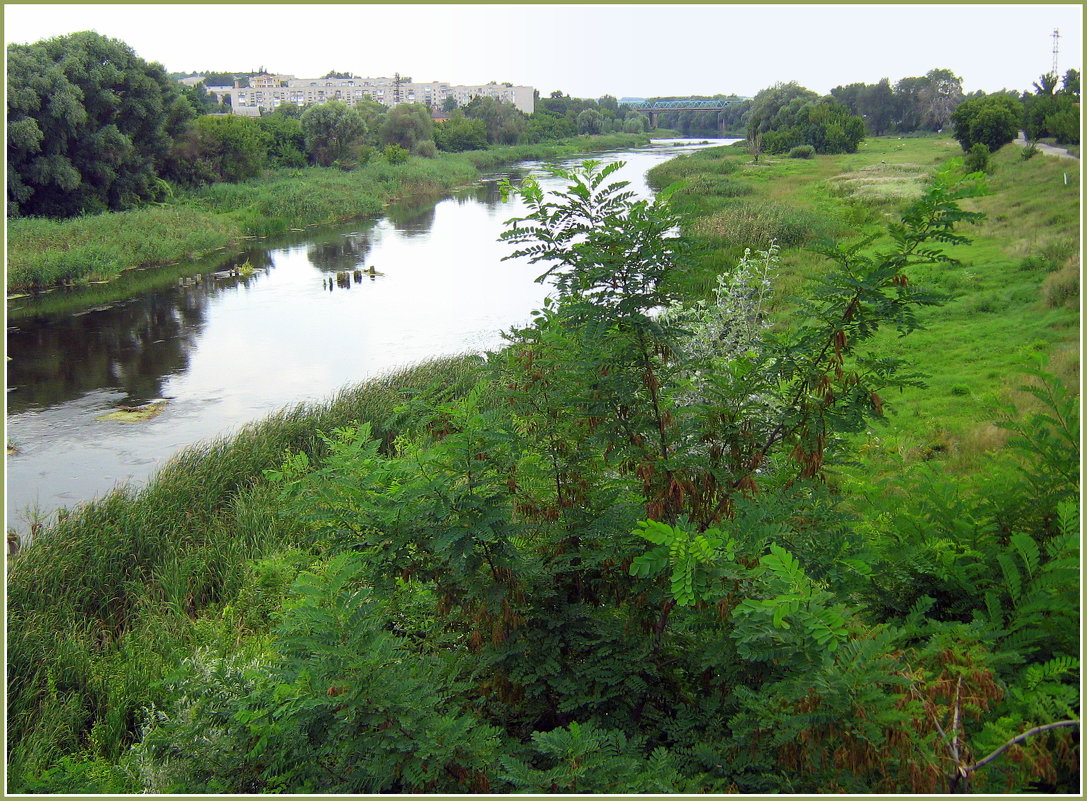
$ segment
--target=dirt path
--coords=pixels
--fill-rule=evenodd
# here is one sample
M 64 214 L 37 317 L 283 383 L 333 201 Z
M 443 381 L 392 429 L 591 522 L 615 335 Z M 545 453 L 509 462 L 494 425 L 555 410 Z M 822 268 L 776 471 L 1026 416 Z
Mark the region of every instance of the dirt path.
M 1070 153 L 1065 149 L 1042 143 L 1035 143 L 1036 148 L 1044 154 L 1049 155 L 1074 159 L 1078 160 L 1078 157 Z M 1025 137 L 1024 132 L 1020 131 L 1018 138 L 1014 140 L 1014 144 L 1025 147 L 1028 143 Z

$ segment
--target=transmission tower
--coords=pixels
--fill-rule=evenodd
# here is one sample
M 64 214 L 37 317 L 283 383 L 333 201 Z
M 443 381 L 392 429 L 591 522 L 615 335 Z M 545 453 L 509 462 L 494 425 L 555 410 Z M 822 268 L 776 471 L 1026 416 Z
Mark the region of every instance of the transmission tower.
M 1053 42 L 1053 48 L 1052 52 L 1053 56 L 1052 69 L 1053 76 L 1058 76 L 1059 37 L 1060 39 L 1059 29 L 1054 29 L 1052 34 Z

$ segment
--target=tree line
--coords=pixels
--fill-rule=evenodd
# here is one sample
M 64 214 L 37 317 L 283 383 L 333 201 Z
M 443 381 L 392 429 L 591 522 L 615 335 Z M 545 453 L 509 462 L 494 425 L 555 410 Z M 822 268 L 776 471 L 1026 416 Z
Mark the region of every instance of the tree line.
M 645 132 L 647 118 L 608 94 L 598 99 L 575 98 L 558 91 L 537 99 L 532 115 L 489 97 L 477 97 L 461 108 L 450 97 L 442 108 L 449 116 L 436 124 L 429 108 L 421 104 L 402 104 L 390 109 L 369 99 L 351 106 L 335 101 L 306 108 L 285 104 L 256 118 L 234 116 L 201 85 L 183 87 L 160 65 L 143 61 L 123 42 L 86 31 L 27 45 L 8 46 L 8 215 L 66 217 L 117 210 L 166 199 L 172 185 L 189 186 L 253 178 L 266 169 L 338 166 L 349 170 L 378 156 L 396 164 L 411 154 L 424 157 L 501 145 L 544 142 L 579 135 Z M 922 77 L 836 87 L 825 97 L 795 83 L 778 84 L 716 112 L 678 112 L 662 115 L 661 123 L 686 135 L 743 131 L 754 153 L 805 155 L 854 152 L 865 135 L 942 130 L 952 123 L 965 151 L 980 143 L 991 151 L 1012 140 L 1022 126 L 1032 140 L 1052 136 L 1059 142 L 1078 143 L 1079 72 L 1071 69 L 1058 89 L 1056 76 L 1043 76 L 1032 92 L 963 95 L 960 78 L 947 69 L 934 69 Z M 211 83 L 247 82 L 253 73 L 207 73 Z

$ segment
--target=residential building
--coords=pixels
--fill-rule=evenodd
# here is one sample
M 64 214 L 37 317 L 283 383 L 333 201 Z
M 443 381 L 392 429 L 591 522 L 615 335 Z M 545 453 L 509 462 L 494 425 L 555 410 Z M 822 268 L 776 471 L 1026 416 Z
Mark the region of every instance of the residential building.
M 271 111 L 285 103 L 304 106 L 336 100 L 353 105 L 365 98 L 390 107 L 402 103 L 420 103 L 435 111 L 440 110 L 448 97 L 453 97 L 459 106 L 467 105 L 474 97 L 487 96 L 510 103 L 525 113 L 533 113 L 535 93 L 533 87 L 491 82 L 483 85 L 454 85 L 444 82 L 414 82 L 385 77 L 369 78 L 324 78 L 302 79 L 289 75 L 262 74 L 250 77 L 248 87 L 239 86 L 239 80 L 234 87 L 205 87 L 219 100 L 228 95 L 234 113 L 251 115 L 261 108 Z

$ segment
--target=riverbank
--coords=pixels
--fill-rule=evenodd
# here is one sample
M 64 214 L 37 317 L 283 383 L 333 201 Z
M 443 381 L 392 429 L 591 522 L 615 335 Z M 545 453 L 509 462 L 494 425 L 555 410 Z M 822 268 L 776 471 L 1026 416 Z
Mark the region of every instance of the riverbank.
M 946 469 L 971 472 L 1009 437 L 997 424 L 1013 403 L 1032 409 L 1030 395 L 1019 390 L 1040 363 L 1071 390 L 1079 384 L 1079 163 L 1070 159 L 1038 158 L 1023 161 L 1018 148 L 1007 145 L 994 155 L 989 194 L 965 205 L 986 215 L 981 225 L 963 228 L 973 243 L 949 249 L 958 262 L 917 270 L 911 281 L 939 293 L 945 302 L 924 316 L 924 328 L 903 339 L 890 332 L 876 340 L 881 357 L 906 359 L 924 378 L 924 386 L 906 389 L 887 399 L 888 425 L 872 429 L 861 446 L 870 467 L 890 471 L 939 457 Z M 914 198 L 937 165 L 962 154 L 958 144 L 946 136 L 866 139 L 858 153 L 810 159 L 761 158 L 756 165 L 742 148 L 720 148 L 679 157 L 650 171 L 649 182 L 659 188 L 682 178 L 687 186 L 674 195 L 674 203 L 686 217 L 685 231 L 706 265 L 736 261 L 745 247 L 764 248 L 772 238 L 782 246 L 782 269 L 775 278 L 774 316 L 787 322 L 793 309 L 789 299 L 806 295 L 808 279 L 825 269 L 827 260 L 808 248 L 821 237 L 854 238 L 880 233 L 888 219 Z M 713 270 L 701 270 L 688 277 L 688 293 L 705 296 Z
M 378 158 L 352 171 L 316 167 L 273 172 L 261 178 L 237 184 L 220 183 L 178 194 L 165 204 L 68 220 L 16 219 L 8 221 L 8 254 L 7 291 L 9 295 L 66 284 L 110 281 L 129 268 L 170 265 L 181 260 L 194 260 L 218 250 L 237 248 L 248 237 L 265 237 L 297 228 L 377 215 L 391 201 L 414 197 L 439 197 L 478 178 L 481 171 L 529 159 L 548 160 L 647 144 L 646 135 L 618 134 L 606 136 L 582 136 L 560 142 L 496 147 L 487 150 L 440 154 L 432 159 L 413 157 L 396 166 Z
M 122 759 L 139 734 L 144 708 L 169 709 L 172 698 L 167 676 L 182 663 L 208 670 L 212 693 L 233 666 L 269 656 L 274 616 L 296 575 L 331 555 L 304 520 L 286 514 L 281 491 L 265 471 L 281 466 L 285 450 L 305 452 L 306 468 L 320 468 L 328 445 L 318 434 L 352 422 L 369 422 L 386 449 L 394 437 L 422 424 L 433 432 L 454 430 L 445 401 L 471 390 L 480 375 L 477 360 L 441 361 L 352 391 L 324 406 L 293 409 L 251 427 L 237 438 L 184 452 L 145 489 L 114 494 L 41 531 L 38 543 L 14 560 L 9 577 L 9 726 L 11 791 L 122 793 L 144 789 Z M 1022 364 L 1035 354 L 1048 354 L 1051 368 L 1074 332 L 1078 316 L 1069 302 L 1078 295 L 1078 278 L 1063 285 L 1055 278 L 1072 267 L 1071 242 L 1078 244 L 1078 196 L 1057 194 L 1054 177 L 1039 159 L 1018 163 L 1016 153 L 997 153 L 992 196 L 970 202 L 991 216 L 973 231 L 974 244 L 955 252 L 963 264 L 919 275 L 952 295 L 949 303 L 927 315 L 928 328 L 898 344 L 892 336 L 881 343 L 935 374 L 929 391 L 894 397 L 893 404 L 906 409 L 893 420 L 913 420 L 910 403 L 928 403 L 923 432 L 989 411 L 974 395 L 985 387 L 1001 392 L 1018 381 Z M 685 234 L 701 251 L 685 284 L 688 296 L 704 295 L 715 272 L 730 266 L 738 249 L 776 239 L 788 242 L 776 282 L 776 317 L 786 319 L 807 277 L 819 274 L 825 263 L 800 247 L 821 233 L 845 236 L 876 231 L 918 193 L 926 175 L 955 152 L 936 140 L 873 140 L 858 155 L 800 160 L 761 160 L 758 166 L 738 147 L 681 157 L 655 174 L 665 184 L 682 175 L 689 185 L 674 196 L 686 217 Z M 899 559 L 888 530 L 910 527 L 902 511 L 864 511 L 855 529 Z M 942 470 L 962 448 L 946 446 L 927 453 L 897 448 L 902 477 L 914 465 L 933 460 Z M 918 501 L 919 527 L 948 522 Z M 933 593 L 966 593 L 949 576 L 934 584 Z M 907 539 L 919 560 L 960 546 L 929 552 Z M 812 528 L 813 553 L 831 540 Z M 320 700 L 340 692 L 336 684 L 320 687 Z M 430 403 L 410 404 L 426 389 Z M 867 625 L 851 613 L 850 626 Z M 487 409 L 486 395 L 472 410 Z M 1078 355 L 1067 366 L 1078 370 Z

